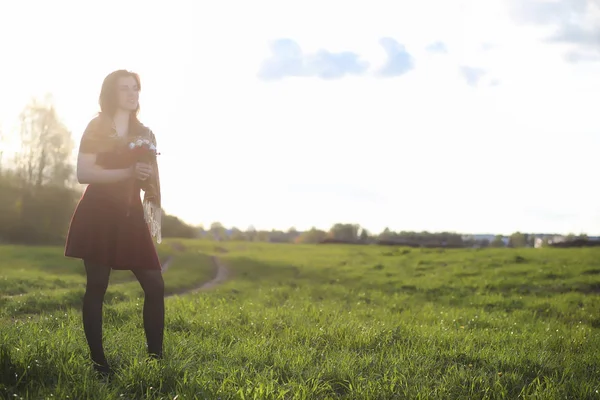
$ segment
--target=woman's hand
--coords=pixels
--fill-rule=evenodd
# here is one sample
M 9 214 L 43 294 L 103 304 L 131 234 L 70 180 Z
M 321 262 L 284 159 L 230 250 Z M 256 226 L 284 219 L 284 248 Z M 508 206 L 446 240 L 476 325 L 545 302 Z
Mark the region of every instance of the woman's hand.
M 134 168 L 134 175 L 136 179 L 144 181 L 150 177 L 153 173 L 153 169 L 151 165 L 147 163 L 141 163 L 137 162 Z

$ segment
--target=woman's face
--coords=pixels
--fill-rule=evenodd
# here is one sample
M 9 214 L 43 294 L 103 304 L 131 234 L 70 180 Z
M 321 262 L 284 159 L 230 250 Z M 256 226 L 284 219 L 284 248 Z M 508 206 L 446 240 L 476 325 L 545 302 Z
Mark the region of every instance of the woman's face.
M 134 111 L 138 108 L 139 92 L 139 88 L 136 79 L 132 76 L 125 77 L 120 77 L 117 82 L 118 102 L 119 108 L 128 111 Z

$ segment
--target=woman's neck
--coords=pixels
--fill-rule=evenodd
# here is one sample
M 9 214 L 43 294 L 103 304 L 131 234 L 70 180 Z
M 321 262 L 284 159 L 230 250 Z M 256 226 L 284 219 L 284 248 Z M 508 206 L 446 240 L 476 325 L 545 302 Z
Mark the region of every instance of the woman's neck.
M 116 131 L 119 136 L 126 136 L 128 133 L 130 114 L 128 111 L 121 110 L 117 110 L 114 115 L 113 119 Z

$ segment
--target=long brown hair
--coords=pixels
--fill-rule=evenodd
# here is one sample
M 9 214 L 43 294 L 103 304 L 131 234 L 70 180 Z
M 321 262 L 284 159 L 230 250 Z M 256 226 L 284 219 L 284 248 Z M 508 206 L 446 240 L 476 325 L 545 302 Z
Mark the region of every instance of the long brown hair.
M 123 70 L 117 70 L 106 76 L 103 82 L 99 98 L 100 113 L 104 115 L 112 117 L 118 109 L 118 97 L 117 84 L 120 77 L 133 77 L 138 85 L 138 88 L 141 92 L 141 82 L 138 74 L 127 70 L 121 69 Z M 140 123 L 137 117 L 140 109 L 139 100 L 135 112 L 131 112 L 130 126 Z

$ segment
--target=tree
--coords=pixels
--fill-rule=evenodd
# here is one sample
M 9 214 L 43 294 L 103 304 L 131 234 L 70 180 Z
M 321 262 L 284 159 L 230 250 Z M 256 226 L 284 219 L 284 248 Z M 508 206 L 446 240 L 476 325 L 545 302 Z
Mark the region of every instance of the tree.
M 234 226 L 231 230 L 231 240 L 234 241 L 242 241 L 246 240 L 246 238 L 244 234 L 241 230 L 235 227 Z
M 3 171 L 0 205 L 0 212 L 11 214 L 1 221 L 0 239 L 16 243 L 64 243 L 65 236 L 74 207 L 81 194 L 79 190 L 75 190 L 74 165 L 72 158 L 73 143 L 70 132 L 60 120 L 49 96 L 42 101 L 32 99 L 23 109 L 20 115 L 20 149 L 14 157 L 14 168 L 9 171 Z
M 514 248 L 521 247 L 526 247 L 528 239 L 527 236 L 519 232 L 514 232 L 509 238 L 509 246 Z
M 72 151 L 74 146 L 71 133 L 59 118 L 49 96 L 44 101 L 32 100 L 23 110 L 20 115 L 21 150 L 17 156 L 17 167 L 21 177 L 27 185 L 31 185 L 37 188 L 47 184 L 65 187 L 71 187 L 74 180 L 74 166 L 71 160 Z
M 384 241 L 393 239 L 395 235 L 387 226 L 379 235 L 378 239 Z
M 526 238 L 527 246 L 529 247 L 533 247 L 535 246 L 535 242 L 536 238 L 535 235 L 531 234 L 525 234 Z
M 270 241 L 270 233 L 267 231 L 262 230 L 257 232 L 256 231 L 255 241 L 262 242 L 266 242 Z
M 292 228 L 289 228 L 286 234 L 287 237 L 289 242 L 294 242 L 299 235 L 299 233 L 296 229 L 295 227 L 290 227 Z
M 360 225 L 356 224 L 345 224 L 337 223 L 332 226 L 329 232 L 329 237 L 334 238 L 332 239 L 348 242 L 357 242 L 359 235 Z
M 217 240 L 224 240 L 226 237 L 226 231 L 222 224 L 219 222 L 213 222 L 210 227 L 209 231 L 213 237 Z
M 247 228 L 246 235 L 248 241 L 255 241 L 257 238 L 257 232 L 254 226 L 252 225 L 251 225 Z
M 167 237 L 186 238 L 194 238 L 197 236 L 197 232 L 195 228 L 187 224 L 178 218 L 174 216 L 166 214 L 163 210 L 162 223 L 162 236 L 166 238 Z
M 490 244 L 490 247 L 502 247 L 506 246 L 504 244 L 503 238 L 501 235 L 497 235 L 494 239 Z
M 362 228 L 360 234 L 359 239 L 361 243 L 368 243 L 368 242 L 370 238 L 369 232 L 366 229 Z
M 296 243 L 320 243 L 326 238 L 327 234 L 325 231 L 318 229 L 314 227 L 307 231 L 306 231 L 299 235 L 295 240 Z

